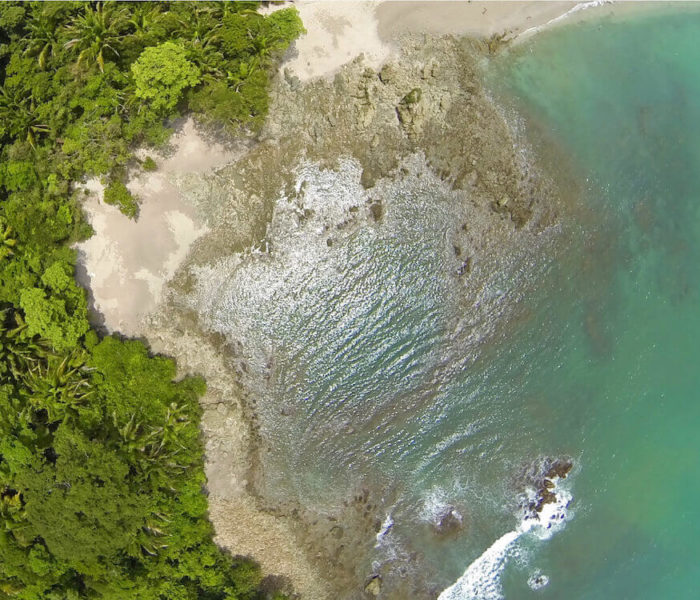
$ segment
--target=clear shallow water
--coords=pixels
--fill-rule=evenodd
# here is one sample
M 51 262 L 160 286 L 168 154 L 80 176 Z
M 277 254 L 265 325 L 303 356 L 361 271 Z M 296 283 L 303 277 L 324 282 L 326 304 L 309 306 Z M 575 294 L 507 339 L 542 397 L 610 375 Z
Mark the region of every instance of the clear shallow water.
M 387 200 L 384 222 L 375 225 L 346 223 L 353 207 L 369 203 L 351 163 L 335 174 L 308 167 L 299 177 L 307 182 L 302 200 L 280 201 L 271 233 L 272 254 L 233 260 L 199 273 L 209 285 L 199 302 L 212 327 L 239 340 L 269 450 L 264 459 L 267 496 L 279 499 L 290 497 L 319 510 L 331 510 L 362 484 L 379 491 L 386 531 L 368 560 L 420 569 L 436 593 L 458 580 L 470 564 L 493 576 L 479 588 L 481 598 L 693 598 L 700 578 L 700 534 L 697 517 L 700 404 L 700 101 L 700 15 L 687 13 L 563 27 L 537 36 L 493 67 L 494 83 L 529 121 L 550 136 L 585 180 L 581 199 L 589 209 L 586 220 L 567 229 L 567 241 L 549 261 L 520 257 L 494 271 L 470 297 L 480 309 L 465 313 L 455 269 L 450 233 L 463 216 L 453 196 L 427 175 L 410 175 L 394 188 L 371 191 Z M 517 473 L 538 455 L 572 455 L 578 466 L 565 485 L 574 498 L 561 531 L 547 540 L 522 528 L 516 505 Z M 491 318 L 516 299 L 528 310 L 512 328 L 481 345 Z M 449 505 L 462 515 L 466 526 L 460 536 L 438 537 L 429 523 Z M 538 571 L 550 578 L 547 586 L 533 591 L 526 582 Z M 523 282 L 538 282 L 522 297 Z
M 591 250 L 580 272 L 568 274 L 578 292 L 574 297 L 566 288 L 537 302 L 543 320 L 537 320 L 541 332 L 559 330 L 531 365 L 522 393 L 549 399 L 556 436 L 581 453 L 582 468 L 575 481 L 576 516 L 563 533 L 538 550 L 535 561 L 552 580 L 537 596 L 556 598 L 695 598 L 700 580 L 700 527 L 698 523 L 700 387 L 700 102 L 700 12 L 691 11 L 673 14 L 639 14 L 632 18 L 577 25 L 547 32 L 507 57 L 498 75 L 506 90 L 521 100 L 521 106 L 569 152 L 576 167 L 588 177 L 583 200 L 602 217 L 599 224 L 587 224 L 583 245 Z M 505 573 L 505 597 L 527 597 L 516 568 Z

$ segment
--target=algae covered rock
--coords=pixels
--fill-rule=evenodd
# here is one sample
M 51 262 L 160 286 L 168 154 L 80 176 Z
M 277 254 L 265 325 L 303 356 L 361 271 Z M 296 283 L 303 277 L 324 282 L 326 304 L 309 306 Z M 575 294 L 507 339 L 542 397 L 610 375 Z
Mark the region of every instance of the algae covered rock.
M 364 591 L 369 595 L 373 597 L 377 597 L 381 592 L 382 580 L 380 576 L 374 575 L 365 586 Z

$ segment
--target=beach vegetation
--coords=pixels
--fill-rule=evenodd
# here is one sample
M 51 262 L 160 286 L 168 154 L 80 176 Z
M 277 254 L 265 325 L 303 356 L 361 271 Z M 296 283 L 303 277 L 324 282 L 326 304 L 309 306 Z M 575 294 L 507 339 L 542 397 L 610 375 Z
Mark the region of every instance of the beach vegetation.
M 124 183 L 120 181 L 112 181 L 105 187 L 103 199 L 106 204 L 117 206 L 124 215 L 135 220 L 138 214 L 138 203 L 136 199 L 128 189 Z
M 135 97 L 151 110 L 158 114 L 167 115 L 173 111 L 181 98 L 183 90 L 196 85 L 200 80 L 200 71 L 194 64 L 187 59 L 184 47 L 173 42 L 168 41 L 160 45 L 146 48 L 135 62 L 131 65 L 131 69 L 135 86 Z
M 144 171 L 151 172 L 158 170 L 157 164 L 153 158 L 147 155 L 142 162 L 141 165 Z
M 251 561 L 232 557 L 214 545 L 207 509 L 198 399 L 206 388 L 202 379 L 190 377 L 175 382 L 176 368 L 170 359 L 151 355 L 144 343 L 100 334 L 89 325 L 86 293 L 75 281 L 75 243 L 93 234 L 81 210 L 80 184 L 89 176 L 107 180 L 104 199 L 135 219 L 139 205 L 124 183 L 137 145 L 166 143 L 173 119 L 186 113 L 235 133 L 260 127 L 266 111 L 269 82 L 280 55 L 303 29 L 295 9 L 283 9 L 263 17 L 256 2 L 193 3 L 69 2 L 0 2 L 0 597 L 27 600 L 139 599 L 144 600 L 242 600 L 262 598 L 260 569 Z M 143 169 L 152 170 L 156 162 L 145 159 Z

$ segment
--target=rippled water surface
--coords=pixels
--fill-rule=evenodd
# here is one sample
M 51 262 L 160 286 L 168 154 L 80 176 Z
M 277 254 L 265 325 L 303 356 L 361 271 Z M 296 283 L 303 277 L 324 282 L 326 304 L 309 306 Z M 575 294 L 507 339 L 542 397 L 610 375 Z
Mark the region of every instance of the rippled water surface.
M 700 305 L 700 17 L 693 11 L 563 27 L 537 36 L 490 68 L 495 88 L 530 122 L 534 140 L 543 135 L 558 145 L 581 178 L 586 220 L 566 225 L 567 243 L 512 257 L 481 272 L 470 289 L 455 274 L 454 230 L 467 216 L 454 194 L 415 164 L 398 182 L 363 191 L 357 166 L 350 161 L 329 172 L 309 164 L 299 170 L 297 193 L 279 200 L 267 242 L 267 253 L 234 258 L 198 273 L 208 284 L 199 302 L 211 327 L 229 336 L 246 362 L 246 383 L 255 397 L 265 442 L 263 493 L 275 500 L 290 498 L 319 510 L 331 510 L 364 484 L 379 492 L 383 523 L 370 561 L 420 568 L 436 593 L 458 581 L 442 598 L 694 598 L 699 576 L 698 508 Z M 518 475 L 529 462 L 541 456 L 571 455 L 577 466 L 561 486 L 572 501 L 553 530 L 525 526 L 517 507 Z M 437 535 L 432 523 L 451 509 L 462 519 L 462 530 L 452 535 Z M 515 305 L 518 318 L 500 331 L 491 325 Z M 379 197 L 384 215 L 375 223 L 366 211 Z

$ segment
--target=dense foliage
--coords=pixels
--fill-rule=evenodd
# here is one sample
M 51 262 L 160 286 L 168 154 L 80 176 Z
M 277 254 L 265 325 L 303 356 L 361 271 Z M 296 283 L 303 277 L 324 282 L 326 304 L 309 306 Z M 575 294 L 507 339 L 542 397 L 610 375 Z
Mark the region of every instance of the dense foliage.
M 258 598 L 261 573 L 251 562 L 230 558 L 214 545 L 206 511 L 197 397 L 203 392 L 204 382 L 193 377 L 174 384 L 175 368 L 171 360 L 150 356 L 141 342 L 99 337 L 88 325 L 85 292 L 74 281 L 75 252 L 70 245 L 92 233 L 82 215 L 74 184 L 87 175 L 101 175 L 108 183 L 105 199 L 135 218 L 139 207 L 122 181 L 127 165 L 136 164 L 130 152 L 136 143 L 162 143 L 168 136 L 167 121 L 187 110 L 231 129 L 259 126 L 266 112 L 268 78 L 275 59 L 303 29 L 294 9 L 283 9 L 263 18 L 254 2 L 188 3 L 2 2 L 0 12 L 0 598 L 41 599 L 124 598 L 164 600 Z

